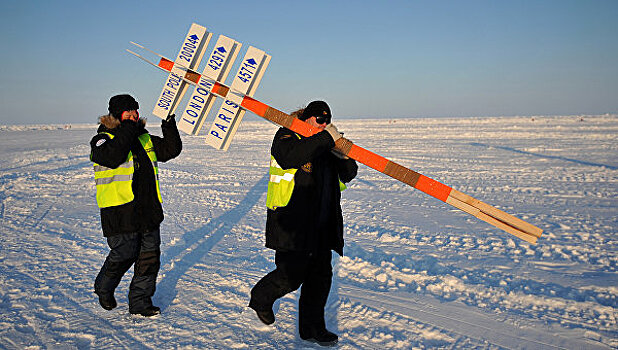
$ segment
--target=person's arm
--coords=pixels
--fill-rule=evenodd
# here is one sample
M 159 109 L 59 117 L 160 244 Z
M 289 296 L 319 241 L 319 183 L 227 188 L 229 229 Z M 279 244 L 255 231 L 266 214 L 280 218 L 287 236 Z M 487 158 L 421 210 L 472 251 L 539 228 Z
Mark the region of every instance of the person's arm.
M 294 132 L 281 127 L 275 136 L 271 150 L 271 154 L 273 155 L 277 162 L 283 169 L 298 168 L 320 155 L 331 150 L 335 145 L 333 139 L 328 132 L 323 131 L 309 137 L 303 138 L 299 138 Z
M 91 149 L 90 160 L 96 163 L 111 168 L 116 168 L 120 165 L 125 162 L 130 149 L 131 142 L 137 136 L 138 128 L 135 122 L 131 121 L 123 121 L 119 127 L 114 132 L 114 138 L 111 138 L 108 134 L 101 133 L 92 138 L 91 143 Z
M 335 156 L 336 160 L 336 164 L 339 178 L 342 182 L 347 183 L 356 177 L 358 169 L 358 166 L 355 160 L 350 158 L 344 159 L 339 158 Z
M 163 135 L 162 139 L 161 137 L 151 135 L 151 139 L 155 148 L 155 152 L 157 156 L 157 161 L 165 162 L 178 156 L 182 150 L 182 142 L 176 123 L 174 113 L 165 120 L 163 120 L 161 126 Z

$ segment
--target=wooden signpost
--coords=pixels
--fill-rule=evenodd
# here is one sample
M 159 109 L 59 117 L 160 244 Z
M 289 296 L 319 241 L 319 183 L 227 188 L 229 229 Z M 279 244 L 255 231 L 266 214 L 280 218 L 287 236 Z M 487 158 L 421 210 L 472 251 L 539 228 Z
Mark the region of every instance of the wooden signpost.
M 439 182 L 387 159 L 366 149 L 356 145 L 351 141 L 342 137 L 336 143 L 334 151 L 351 158 L 376 170 L 411 186 L 478 218 L 488 223 L 535 245 L 542 233 L 541 229 L 479 200 L 467 195 Z M 222 107 L 227 103 L 252 112 L 261 117 L 295 132 L 300 135 L 307 137 L 322 131 L 322 130 L 254 99 L 249 95 L 253 93 L 251 86 L 247 88 L 236 85 L 228 86 L 222 82 L 199 73 L 180 62 L 174 62 L 156 53 L 159 58 L 159 62 L 155 63 L 132 51 L 128 50 L 131 54 L 167 72 L 173 72 L 179 75 L 183 81 L 209 90 L 211 94 L 220 97 L 226 101 Z M 264 54 L 262 58 L 269 61 L 271 57 Z M 233 126 L 229 126 L 225 129 L 229 133 Z M 231 139 L 234 134 L 225 136 Z M 266 66 L 268 61 L 262 61 Z M 211 131 L 218 129 L 211 127 Z

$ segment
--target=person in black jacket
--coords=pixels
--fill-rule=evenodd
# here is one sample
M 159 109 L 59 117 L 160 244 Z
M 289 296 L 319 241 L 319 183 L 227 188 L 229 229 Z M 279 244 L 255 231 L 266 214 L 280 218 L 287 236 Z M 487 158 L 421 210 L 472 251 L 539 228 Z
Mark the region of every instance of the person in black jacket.
M 145 128 L 145 120 L 140 118 L 138 112 L 139 105 L 132 96 L 126 94 L 113 96 L 109 101 L 109 114 L 101 117 L 97 135 L 92 138 L 90 159 L 95 163 L 95 179 L 97 190 L 97 201 L 100 208 L 102 231 L 111 249 L 95 281 L 94 289 L 99 298 L 100 305 L 108 311 L 118 306 L 114 297 L 114 291 L 129 268 L 134 265 L 134 274 L 129 289 L 129 313 L 145 316 L 152 316 L 160 313 L 160 309 L 152 304 L 151 298 L 154 294 L 156 280 L 160 265 L 160 234 L 159 227 L 164 218 L 158 182 L 158 162 L 165 162 L 178 156 L 183 147 L 173 114 L 161 123 L 163 137 L 150 135 Z
M 251 291 L 250 307 L 255 310 L 260 320 L 267 325 L 276 321 L 271 307 L 277 299 L 302 286 L 299 302 L 299 332 L 301 338 L 327 345 L 337 342 L 338 336 L 325 328 L 324 310 L 332 282 L 331 250 L 343 255 L 343 218 L 340 204 L 341 186 L 356 177 L 358 167 L 355 161 L 331 151 L 341 135 L 331 122 L 331 110 L 324 101 L 313 101 L 303 110 L 296 113 L 296 117 L 323 130 L 310 137 L 303 137 L 285 128 L 280 128 L 274 138 L 271 149 L 271 177 L 268 196 L 278 197 L 276 186 L 287 177 L 273 175 L 273 167 L 289 172 L 295 169 L 293 190 L 288 203 L 278 203 L 267 210 L 266 233 L 266 247 L 274 249 L 276 269 L 260 280 Z

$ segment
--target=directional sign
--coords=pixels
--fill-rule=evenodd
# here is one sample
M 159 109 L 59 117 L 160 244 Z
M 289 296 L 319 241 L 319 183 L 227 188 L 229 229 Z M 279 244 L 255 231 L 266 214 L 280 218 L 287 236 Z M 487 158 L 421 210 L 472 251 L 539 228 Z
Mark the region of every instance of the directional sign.
M 198 66 L 204 54 L 206 48 L 213 34 L 207 32 L 206 28 L 193 22 L 185 39 L 175 62 L 186 67 L 193 68 Z M 181 77 L 185 73 L 179 68 L 174 66 L 171 71 L 153 110 L 153 114 L 165 120 L 168 115 L 172 114 L 177 105 L 184 95 L 187 86 Z
M 227 99 L 223 102 L 217 114 L 206 137 L 206 143 L 217 149 L 223 150 L 227 150 L 241 122 L 245 112 L 239 106 L 244 96 L 252 96 L 257 88 L 272 57 L 261 50 L 251 46 L 248 50 L 230 87 L 238 93 L 237 95 L 230 94 Z
M 213 85 L 207 79 L 203 79 L 197 85 L 178 123 L 178 129 L 190 135 L 197 135 L 201 129 L 206 118 L 216 99 L 217 98 L 209 93 Z M 205 78 L 213 79 L 217 81 L 225 81 L 242 45 L 233 39 L 220 35 L 211 54 L 203 71 L 202 76 Z

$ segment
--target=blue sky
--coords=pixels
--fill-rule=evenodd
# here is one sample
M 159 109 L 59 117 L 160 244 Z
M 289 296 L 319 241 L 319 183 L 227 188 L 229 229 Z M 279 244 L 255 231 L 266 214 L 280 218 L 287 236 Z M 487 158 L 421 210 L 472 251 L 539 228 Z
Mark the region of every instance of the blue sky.
M 386 117 L 604 114 L 618 111 L 618 0 L 497 1 L 259 1 L 19 1 L 5 0 L 0 5 L 0 35 L 2 67 L 0 82 L 1 105 L 0 124 L 91 122 L 106 112 L 109 96 L 129 92 L 139 100 L 141 116 L 148 116 L 161 90 L 166 75 L 125 52 L 133 40 L 172 58 L 176 56 L 184 36 L 193 22 L 206 26 L 214 35 L 224 34 L 243 43 L 242 54 L 250 44 L 264 50 L 273 57 L 255 97 L 279 110 L 290 111 L 316 98 L 328 101 L 336 117 Z

